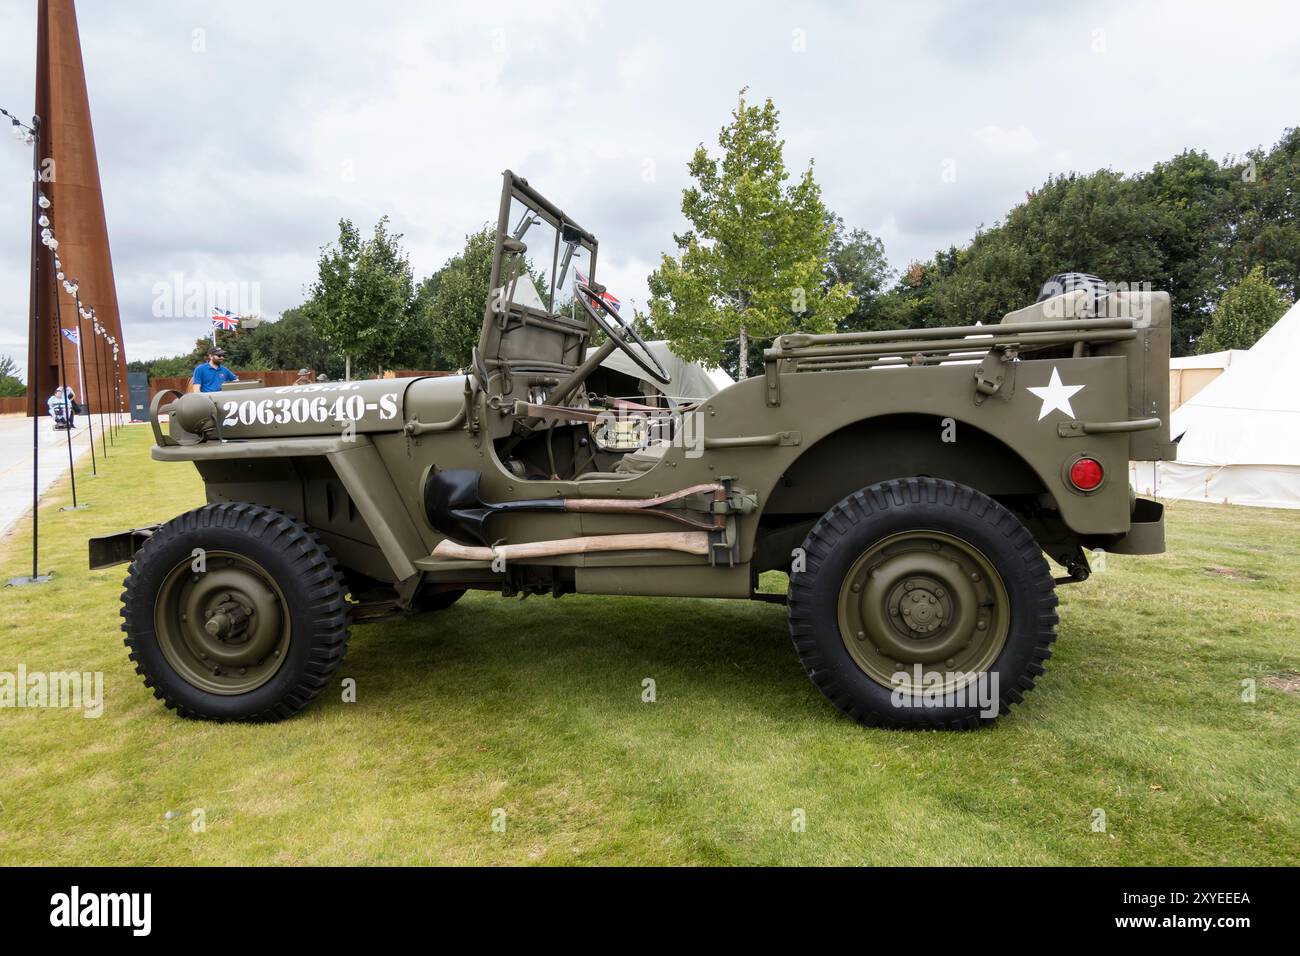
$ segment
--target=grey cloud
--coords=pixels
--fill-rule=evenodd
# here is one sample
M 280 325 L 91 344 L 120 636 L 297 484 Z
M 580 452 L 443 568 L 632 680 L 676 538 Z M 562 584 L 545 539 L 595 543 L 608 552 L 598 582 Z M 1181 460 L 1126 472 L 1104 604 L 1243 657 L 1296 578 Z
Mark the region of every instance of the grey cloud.
M 1276 140 L 1300 96 L 1295 57 L 1300 11 L 1286 4 L 1129 6 L 1104 2 L 1056 6 L 1006 3 L 950 5 L 732 3 L 638 5 L 566 0 L 436 7 L 411 0 L 362 5 L 346 0 L 192 3 L 140 0 L 127 4 L 82 3 L 79 13 L 119 294 L 131 357 L 186 349 L 204 323 L 153 318 L 152 286 L 174 275 L 258 283 L 264 312 L 273 315 L 300 302 L 319 250 L 344 216 L 367 228 L 385 212 L 405 238 L 416 274 L 428 274 L 457 251 L 465 234 L 494 218 L 502 168 L 523 174 L 601 237 L 603 262 L 621 297 L 645 302 L 644 276 L 682 228 L 680 193 L 695 144 L 713 145 L 742 85 L 781 108 L 789 166 L 798 171 L 813 156 L 827 202 L 851 225 L 879 229 L 895 267 L 969 238 L 980 223 L 992 223 L 1051 172 L 1107 166 L 1134 172 L 1191 145 L 1219 156 Z M 0 350 L 18 351 L 25 340 L 28 184 L 25 151 L 0 140 Z M 0 64 L 0 105 L 21 110 L 32 102 L 34 3 L 0 8 L 0 29 L 9 53 Z M 957 161 L 956 182 L 938 179 L 945 158 Z M 1105 30 L 1105 51 L 1093 49 L 1094 29 Z M 195 30 L 203 30 L 204 53 L 194 52 Z

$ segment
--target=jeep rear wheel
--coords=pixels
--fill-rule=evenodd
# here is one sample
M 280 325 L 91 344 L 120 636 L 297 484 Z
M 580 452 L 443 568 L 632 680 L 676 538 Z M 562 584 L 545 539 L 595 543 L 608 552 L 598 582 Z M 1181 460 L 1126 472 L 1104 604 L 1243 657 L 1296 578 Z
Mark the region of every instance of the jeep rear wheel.
M 1055 587 L 1040 549 L 1025 527 L 1007 509 L 973 489 L 947 481 L 917 478 L 875 484 L 842 500 L 817 522 L 804 542 L 805 568 L 791 575 L 788 595 L 791 632 L 799 656 L 815 685 L 840 709 L 863 724 L 896 727 L 964 729 L 992 722 L 1032 688 L 1055 639 Z
M 211 504 L 176 518 L 161 527 L 137 553 L 126 578 L 122 612 L 126 647 L 146 685 L 181 716 L 220 720 L 269 721 L 283 719 L 303 709 L 325 686 L 342 661 L 350 631 L 344 584 L 329 553 L 308 528 L 285 513 L 250 503 Z

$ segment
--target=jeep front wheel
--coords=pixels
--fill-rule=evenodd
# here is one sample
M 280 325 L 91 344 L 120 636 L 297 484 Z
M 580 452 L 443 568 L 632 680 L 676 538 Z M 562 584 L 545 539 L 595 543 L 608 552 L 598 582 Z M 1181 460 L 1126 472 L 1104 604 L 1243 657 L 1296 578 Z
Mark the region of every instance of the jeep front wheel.
M 171 520 L 156 531 L 135 556 L 125 581 L 122 616 L 129 656 L 148 688 L 181 716 L 217 720 L 274 721 L 296 714 L 321 692 L 342 661 L 350 631 L 344 583 L 329 553 L 309 528 L 283 512 L 243 502 L 207 505 Z
M 846 497 L 817 522 L 804 542 L 804 569 L 791 574 L 788 596 L 791 633 L 799 656 L 815 685 L 841 710 L 863 724 L 893 727 L 964 729 L 990 723 L 1020 700 L 1043 672 L 1057 624 L 1055 586 L 1036 541 L 1010 511 L 976 490 L 947 481 L 916 478 L 878 483 Z

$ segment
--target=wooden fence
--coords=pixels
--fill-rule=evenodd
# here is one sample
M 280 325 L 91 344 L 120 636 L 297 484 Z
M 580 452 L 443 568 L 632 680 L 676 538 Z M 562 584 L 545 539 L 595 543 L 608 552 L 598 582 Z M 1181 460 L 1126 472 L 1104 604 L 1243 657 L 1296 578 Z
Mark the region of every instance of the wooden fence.
M 0 415 L 15 414 L 27 415 L 27 400 L 26 396 L 0 398 Z M 39 409 L 42 416 L 47 414 L 47 402 L 43 399 L 39 404 Z M 98 405 L 93 395 L 91 405 L 94 411 L 98 412 Z M 106 413 L 112 408 L 105 408 Z
M 297 371 L 281 371 L 277 370 L 249 371 L 233 370 L 239 379 L 246 380 L 259 380 L 267 387 L 277 387 L 294 384 L 298 377 Z M 159 391 L 170 389 L 184 393 L 189 388 L 191 376 L 172 376 L 150 378 L 149 389 L 150 402 Z

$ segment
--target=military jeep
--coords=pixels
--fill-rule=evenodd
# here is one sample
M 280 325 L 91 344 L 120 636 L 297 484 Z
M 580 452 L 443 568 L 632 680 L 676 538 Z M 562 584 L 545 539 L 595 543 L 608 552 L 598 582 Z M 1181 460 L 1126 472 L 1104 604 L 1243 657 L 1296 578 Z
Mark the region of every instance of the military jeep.
M 271 387 L 245 382 L 212 394 L 159 393 L 151 405 L 155 460 L 194 463 L 205 482 L 208 504 L 160 524 L 90 541 L 91 567 L 131 561 L 122 599 L 126 647 L 147 687 L 182 716 L 220 720 L 278 720 L 300 711 L 326 687 L 343 658 L 352 623 L 444 610 L 472 588 L 512 595 L 577 593 L 774 600 L 786 604 L 794 647 L 814 685 L 842 712 L 869 726 L 962 729 L 992 722 L 1035 686 L 1056 638 L 1056 584 L 1087 579 L 1090 551 L 1153 554 L 1164 548 L 1162 506 L 1130 491 L 1128 462 L 1173 458 L 1168 432 L 1169 299 L 1166 293 L 1117 289 L 1078 273 L 1055 278 L 1036 302 L 992 324 L 890 331 L 781 335 L 764 354 L 764 373 L 708 395 L 612 394 L 601 383 L 602 362 L 617 351 L 655 383 L 670 376 L 598 278 L 598 240 L 565 212 L 507 170 L 499 210 L 488 300 L 473 362 L 462 374 Z M 758 592 L 760 573 L 787 572 L 785 595 Z

